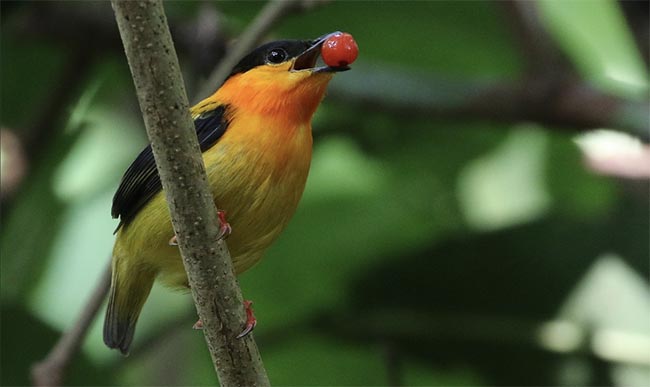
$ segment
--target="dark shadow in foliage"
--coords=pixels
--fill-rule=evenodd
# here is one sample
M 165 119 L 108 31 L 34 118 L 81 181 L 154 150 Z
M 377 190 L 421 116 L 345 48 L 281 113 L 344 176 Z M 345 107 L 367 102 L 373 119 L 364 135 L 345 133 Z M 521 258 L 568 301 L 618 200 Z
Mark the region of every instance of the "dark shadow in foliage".
M 604 219 L 581 221 L 554 216 L 532 223 L 495 232 L 462 237 L 439 244 L 417 254 L 379 262 L 389 262 L 370 269 L 352 285 L 350 292 L 351 310 L 325 312 L 319 323 L 322 330 L 339 337 L 354 341 L 387 343 L 402 356 L 416 357 L 435 367 L 460 366 L 478 370 L 489 385 L 553 385 L 558 383 L 557 374 L 564 358 L 544 350 L 534 343 L 537 324 L 554 318 L 560 307 L 599 255 L 609 251 L 619 254 L 645 278 L 649 269 L 648 251 L 649 235 L 648 203 L 635 203 L 628 199 L 621 201 L 619 208 Z M 584 360 L 591 364 L 591 379 L 584 382 L 593 385 L 611 385 L 607 364 L 585 355 Z
M 49 148 L 34 161 L 31 173 L 26 179 L 15 196 L 10 208 L 3 208 L 0 224 L 3 231 L 0 237 L 0 275 L 2 279 L 0 286 L 4 298 L 20 301 L 27 297 L 46 269 L 51 250 L 61 229 L 61 225 L 65 211 L 65 204 L 54 191 L 54 179 L 57 170 L 78 140 L 85 128 L 85 123 L 70 133 L 64 133 L 58 137 L 49 139 Z
M 2 319 L 1 331 L 2 343 L 2 351 L 0 355 L 0 367 L 2 371 L 0 375 L 0 385 L 7 386 L 22 386 L 31 385 L 30 376 L 30 368 L 34 363 L 34 359 L 43 359 L 60 336 L 61 332 L 54 330 L 22 307 L 15 305 L 2 305 L 1 311 Z M 79 354 L 71 364 L 70 368 L 66 374 L 65 385 L 115 385 L 110 373 L 97 367 L 83 354 Z M 24 333 L 30 334 L 26 337 Z

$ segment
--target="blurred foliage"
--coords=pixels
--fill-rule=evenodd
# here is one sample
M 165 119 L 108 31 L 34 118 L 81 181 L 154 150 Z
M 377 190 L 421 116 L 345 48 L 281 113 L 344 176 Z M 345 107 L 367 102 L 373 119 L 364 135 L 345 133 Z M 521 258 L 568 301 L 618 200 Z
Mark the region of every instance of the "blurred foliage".
M 601 177 L 587 170 L 571 134 L 529 124 L 506 125 L 481 121 L 395 114 L 378 107 L 359 107 L 327 97 L 314 118 L 314 157 L 306 192 L 294 220 L 258 266 L 239 278 L 246 298 L 254 300 L 259 324 L 255 334 L 273 385 L 644 385 L 650 382 L 650 348 L 641 347 L 641 360 L 612 358 L 590 342 L 601 329 L 616 329 L 650 343 L 648 183 Z M 61 332 L 71 325 L 92 290 L 110 254 L 116 222 L 110 219 L 111 197 L 123 172 L 146 141 L 123 53 L 118 50 L 94 47 L 95 59 L 71 103 L 41 136 L 26 178 L 16 195 L 3 199 L 1 252 L 2 385 L 27 385 L 29 365 L 43 357 Z M 352 32 L 360 46 L 359 68 L 413 71 L 448 79 L 517 80 L 523 70 L 521 55 L 501 4 L 492 2 L 335 2 L 286 19 L 273 31 L 273 37 L 310 38 L 336 29 Z M 202 334 L 190 328 L 195 317 L 190 297 L 156 286 L 140 318 L 132 355 L 125 359 L 102 346 L 99 317 L 66 379 L 72 385 L 214 385 L 215 378 Z M 632 97 L 648 91 L 646 68 L 636 51 L 617 3 L 601 0 L 590 2 L 545 1 L 540 8 L 546 24 L 583 76 L 601 86 Z M 46 3 L 3 3 L 0 66 L 2 127 L 23 134 L 28 132 L 46 106 L 72 53 L 64 46 L 42 36 L 17 33 L 24 16 Z M 216 2 L 225 30 L 236 36 L 264 5 L 258 2 Z M 192 21 L 205 4 L 197 2 L 167 2 L 170 21 Z M 557 320 L 586 333 L 581 343 L 572 346 L 571 335 L 544 327 Z M 336 76 L 339 87 L 355 77 L 354 70 Z M 181 57 L 186 75 L 192 77 L 191 60 Z M 60 7 L 84 7 L 84 3 L 56 3 Z M 109 5 L 95 3 L 112 19 Z M 622 346 L 621 353 L 634 353 L 634 346 Z

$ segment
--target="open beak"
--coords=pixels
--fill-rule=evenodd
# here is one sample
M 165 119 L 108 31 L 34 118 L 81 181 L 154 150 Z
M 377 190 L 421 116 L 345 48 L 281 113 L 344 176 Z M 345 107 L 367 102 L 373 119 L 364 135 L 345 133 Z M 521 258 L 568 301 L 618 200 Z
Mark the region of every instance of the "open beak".
M 350 66 L 339 66 L 335 67 L 326 65 L 324 66 L 316 67 L 317 60 L 320 55 L 323 44 L 330 36 L 341 33 L 337 31 L 320 37 L 314 40 L 309 48 L 295 58 L 293 65 L 289 71 L 298 71 L 309 70 L 315 73 L 324 72 L 338 72 L 350 70 Z

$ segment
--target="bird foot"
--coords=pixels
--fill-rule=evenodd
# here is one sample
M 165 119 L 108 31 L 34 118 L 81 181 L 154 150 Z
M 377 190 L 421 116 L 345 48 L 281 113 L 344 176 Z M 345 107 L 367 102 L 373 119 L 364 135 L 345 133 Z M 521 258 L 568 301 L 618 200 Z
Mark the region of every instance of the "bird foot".
M 218 210 L 217 212 L 220 223 L 219 235 L 218 233 L 217 237 L 217 241 L 218 240 L 226 239 L 232 232 L 232 228 L 226 219 L 226 211 Z M 175 235 L 169 240 L 168 244 L 171 246 L 178 246 L 177 236 Z
M 246 336 L 251 332 L 252 332 L 256 325 L 257 321 L 254 315 L 252 308 L 252 301 L 244 300 L 244 305 L 247 317 L 245 329 L 237 336 L 238 339 L 242 338 Z M 193 326 L 192 328 L 196 330 L 202 330 L 204 327 L 203 323 L 200 318 Z
M 220 228 L 219 233 L 217 237 L 218 240 L 226 239 L 231 233 L 232 232 L 232 228 L 226 219 L 226 212 L 218 209 L 217 213 L 220 223 Z
M 246 326 L 244 330 L 237 336 L 238 339 L 242 338 L 246 336 L 251 332 L 252 332 L 256 325 L 257 321 L 254 315 L 252 307 L 253 302 L 248 300 L 244 300 L 244 305 L 246 312 L 247 317 L 246 322 Z

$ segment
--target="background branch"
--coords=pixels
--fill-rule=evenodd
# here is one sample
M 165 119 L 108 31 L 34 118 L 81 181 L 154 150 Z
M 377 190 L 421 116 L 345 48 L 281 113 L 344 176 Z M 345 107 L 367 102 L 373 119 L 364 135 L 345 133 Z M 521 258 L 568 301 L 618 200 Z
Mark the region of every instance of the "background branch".
M 559 74 L 558 70 L 561 70 L 573 72 L 569 62 L 549 35 L 540 17 L 536 3 L 529 1 L 516 1 L 510 0 L 499 3 L 502 7 L 508 16 L 508 20 L 511 24 L 511 28 L 518 44 L 527 69 L 527 75 L 537 77 L 542 73 L 546 74 L 550 77 L 555 77 Z
M 370 68 L 363 68 L 363 62 L 355 63 L 355 77 L 348 77 L 346 83 L 332 81 L 328 101 L 359 104 L 384 111 L 413 112 L 435 118 L 466 118 L 510 123 L 524 120 L 547 125 L 548 130 L 574 131 L 606 127 L 625 132 L 647 141 L 650 132 L 648 101 L 638 101 L 608 94 L 587 84 L 578 75 L 570 62 L 548 33 L 540 18 L 535 3 L 526 1 L 507 1 L 499 4 L 508 15 L 526 67 L 524 77 L 517 82 L 472 80 L 451 80 L 442 73 L 438 79 L 435 74 L 409 74 L 377 64 Z M 105 20 L 91 5 L 79 10 L 60 9 L 51 4 L 45 10 L 28 15 L 29 24 L 38 27 L 35 31 L 16 25 L 18 30 L 33 36 L 84 44 L 86 36 L 93 36 L 93 44 L 109 49 L 116 49 L 114 39 L 111 35 L 112 23 Z M 268 2 L 233 46 L 196 95 L 206 97 L 218 87 L 239 58 L 236 53 L 245 53 L 258 43 L 266 33 L 284 17 L 326 3 L 328 0 L 290 0 Z M 182 52 L 191 52 L 197 35 L 190 25 L 199 24 L 196 19 L 190 23 L 172 23 L 173 31 L 179 31 L 178 47 Z M 211 36 L 214 40 L 204 52 L 222 52 L 225 36 L 221 33 Z M 204 58 L 194 66 L 204 68 L 215 67 L 209 59 Z M 419 100 L 413 93 L 401 91 L 408 90 L 420 95 L 432 95 L 430 100 Z M 390 87 L 404 79 L 410 83 L 406 86 Z M 81 26 L 86 32 L 79 34 L 73 26 Z M 420 75 L 431 81 L 419 80 Z M 94 18 L 90 24 L 87 18 Z
M 113 0 L 112 4 L 134 81 L 141 109 L 164 190 L 197 310 L 204 326 L 203 330 L 221 386 L 269 385 L 253 335 L 241 340 L 236 338 L 244 322 L 243 299 L 235 277 L 230 256 L 224 241 L 214 242 L 219 232 L 216 208 L 210 191 L 193 124 L 178 62 L 161 1 L 130 2 Z
M 222 84 L 232 69 L 242 57 L 258 45 L 260 41 L 271 29 L 277 22 L 287 15 L 300 10 L 312 8 L 312 7 L 326 2 L 326 0 L 270 0 L 241 35 L 234 46 L 230 49 L 214 71 L 210 75 L 197 95 L 201 98 L 204 98 L 211 94 L 217 88 Z
M 66 369 L 81 346 L 90 326 L 94 320 L 105 299 L 110 286 L 111 276 L 111 265 L 109 264 L 102 274 L 95 289 L 87 303 L 83 307 L 80 315 L 77 321 L 73 327 L 62 335 L 59 340 L 45 358 L 40 362 L 33 365 L 31 372 L 32 383 L 36 386 L 59 386 L 63 384 Z
M 484 119 L 501 122 L 536 122 L 555 130 L 571 131 L 606 128 L 625 132 L 646 142 L 650 140 L 650 101 L 637 101 L 605 93 L 590 85 L 578 75 L 574 67 L 549 34 L 541 20 L 536 3 L 529 1 L 508 1 L 500 3 L 512 24 L 513 34 L 517 39 L 526 70 L 523 77 L 516 82 L 471 80 L 450 80 L 442 77 L 435 78 L 428 74 L 413 74 L 377 67 L 363 69 L 360 64 L 355 64 L 355 77 L 349 77 L 345 83 L 333 82 L 330 88 L 329 96 L 349 103 L 404 114 L 419 114 L 434 118 Z
M 474 80 L 465 81 L 444 79 L 389 70 L 364 68 L 359 63 L 355 68 L 355 77 L 350 77 L 345 83 L 333 82 L 329 89 L 330 100 L 344 101 L 346 105 L 359 105 L 374 111 L 378 109 L 404 115 L 416 114 L 434 119 L 449 118 L 488 120 L 499 122 L 519 122 L 524 121 L 541 123 L 552 129 L 572 132 L 603 127 L 621 131 L 647 141 L 650 133 L 648 118 L 649 108 L 646 101 L 633 101 L 603 93 L 583 83 L 573 82 L 560 85 L 549 92 L 542 89 L 531 90 L 526 82 L 501 82 Z

